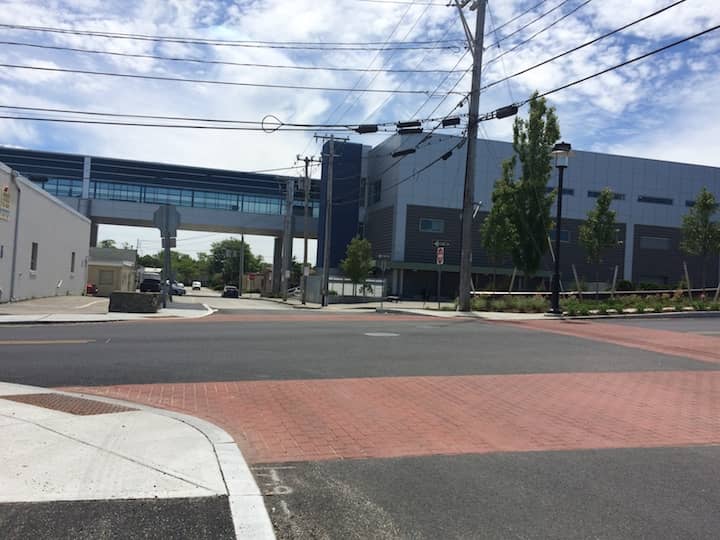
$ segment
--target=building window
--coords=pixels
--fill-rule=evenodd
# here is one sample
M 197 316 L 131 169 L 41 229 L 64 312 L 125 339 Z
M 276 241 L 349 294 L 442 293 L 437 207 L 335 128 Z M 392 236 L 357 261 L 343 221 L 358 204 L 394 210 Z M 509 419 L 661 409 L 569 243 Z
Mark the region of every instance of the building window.
M 590 198 L 598 198 L 601 192 L 599 191 L 598 191 L 591 190 L 587 192 L 587 196 Z M 616 200 L 625 200 L 626 196 L 624 193 L 617 193 L 613 192 L 613 199 Z
M 114 270 L 99 270 L 99 285 L 113 285 L 114 279 Z
M 663 237 L 641 236 L 640 239 L 640 249 L 661 250 L 671 250 L 671 239 Z
M 33 242 L 31 246 L 31 253 L 30 270 L 32 271 L 36 271 L 37 269 L 38 251 L 38 243 L 34 242 Z
M 381 180 L 376 180 L 378 181 L 373 182 L 371 186 L 371 193 L 370 197 L 371 203 L 375 203 L 380 202 L 381 198 L 382 191 L 382 187 Z
M 560 232 L 560 239 L 561 243 L 569 243 L 571 238 L 570 231 L 566 229 L 562 229 Z M 555 239 L 555 229 L 553 229 L 549 231 L 549 236 L 550 238 L 554 243 Z
M 640 195 L 637 200 L 639 202 L 655 204 L 668 205 L 673 205 L 673 199 L 669 198 L 656 197 Z
M 445 224 L 444 220 L 436 219 L 421 218 L 419 221 L 419 228 L 420 232 L 435 233 L 443 233 Z
M 574 189 L 572 188 L 563 188 L 563 195 L 574 196 Z M 547 186 L 546 189 L 546 193 L 550 193 L 556 189 L 556 188 L 551 186 Z
M 0 245 L 0 259 L 3 258 L 4 254 L 4 245 Z
M 685 205 L 687 207 L 694 207 L 695 205 L 695 201 L 693 200 L 686 200 Z
M 71 252 L 70 271 L 71 274 L 75 273 L 76 253 L 77 252 Z

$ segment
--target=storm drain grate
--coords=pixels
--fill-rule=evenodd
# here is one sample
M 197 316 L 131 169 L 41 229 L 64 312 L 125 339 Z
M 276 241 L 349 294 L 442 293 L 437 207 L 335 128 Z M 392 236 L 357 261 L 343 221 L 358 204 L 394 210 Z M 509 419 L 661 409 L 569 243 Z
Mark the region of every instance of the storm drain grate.
M 123 412 L 137 410 L 123 406 L 87 399 L 52 393 L 44 394 L 30 394 L 3 396 L 0 397 L 4 399 L 27 404 L 35 406 L 59 411 L 75 415 L 96 415 Z

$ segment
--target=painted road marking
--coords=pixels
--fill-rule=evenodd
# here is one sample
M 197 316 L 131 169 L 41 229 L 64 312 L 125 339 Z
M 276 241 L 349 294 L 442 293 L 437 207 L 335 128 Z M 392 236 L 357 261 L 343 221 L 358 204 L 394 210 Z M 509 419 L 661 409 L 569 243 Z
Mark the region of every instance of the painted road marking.
M 98 303 L 104 302 L 104 300 L 96 300 L 83 305 L 74 307 L 73 309 L 83 309 L 91 306 Z
M 396 333 L 382 332 L 368 332 L 364 334 L 364 335 L 372 337 L 397 337 L 400 335 Z
M 54 345 L 77 344 L 85 344 L 94 343 L 96 340 L 76 339 L 68 339 L 64 340 L 8 340 L 0 341 L 0 345 Z

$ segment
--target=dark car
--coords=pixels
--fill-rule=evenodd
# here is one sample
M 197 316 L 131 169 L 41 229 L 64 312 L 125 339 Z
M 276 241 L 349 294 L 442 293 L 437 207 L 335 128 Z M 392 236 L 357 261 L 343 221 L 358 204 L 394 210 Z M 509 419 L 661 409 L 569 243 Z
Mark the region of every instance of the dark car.
M 95 284 L 91 283 L 87 283 L 86 286 L 86 295 L 90 296 L 91 295 L 96 295 L 98 291 L 97 287 Z
M 225 286 L 223 291 L 222 293 L 222 297 L 229 298 L 239 298 L 239 291 L 237 287 L 233 286 Z
M 175 295 L 181 296 L 186 294 L 186 291 L 183 284 L 177 282 L 173 282 L 172 287 L 172 294 Z
M 140 284 L 140 292 L 161 292 L 161 283 L 160 279 L 154 278 L 145 278 Z

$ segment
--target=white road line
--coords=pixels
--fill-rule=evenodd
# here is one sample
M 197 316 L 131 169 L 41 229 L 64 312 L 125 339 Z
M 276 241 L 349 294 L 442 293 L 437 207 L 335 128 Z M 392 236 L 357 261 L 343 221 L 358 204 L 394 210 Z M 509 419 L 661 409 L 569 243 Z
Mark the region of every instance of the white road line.
M 72 309 L 83 309 L 91 306 L 95 304 L 103 302 L 105 300 L 96 300 L 81 306 L 77 306 Z
M 364 334 L 364 335 L 372 337 L 397 337 L 400 335 L 396 333 L 382 332 L 368 332 Z

